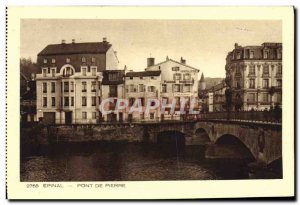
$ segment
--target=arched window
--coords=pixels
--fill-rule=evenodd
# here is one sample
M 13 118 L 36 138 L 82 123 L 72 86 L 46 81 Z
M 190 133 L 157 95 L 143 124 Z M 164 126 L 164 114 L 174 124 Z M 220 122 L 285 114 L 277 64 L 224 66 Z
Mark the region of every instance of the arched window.
M 62 67 L 60 72 L 63 77 L 68 77 L 74 75 L 75 71 L 73 67 L 74 66 L 72 66 L 68 64 Z

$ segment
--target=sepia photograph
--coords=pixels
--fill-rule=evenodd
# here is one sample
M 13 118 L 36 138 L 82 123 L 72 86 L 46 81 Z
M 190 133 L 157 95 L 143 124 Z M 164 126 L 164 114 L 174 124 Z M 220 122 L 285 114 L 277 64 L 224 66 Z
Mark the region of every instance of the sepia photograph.
M 19 121 L 15 120 L 19 143 L 15 145 L 19 159 L 18 167 L 19 182 L 27 184 L 27 188 L 36 187 L 45 187 L 45 183 L 52 183 L 50 187 L 60 188 L 65 187 L 64 182 L 74 182 L 76 188 L 88 188 L 90 183 L 113 183 L 107 186 L 122 187 L 127 182 L 194 182 L 204 183 L 244 181 L 283 180 L 287 175 L 282 164 L 293 163 L 294 159 L 283 158 L 283 110 L 287 109 L 283 99 L 283 75 L 294 70 L 282 62 L 287 50 L 283 36 L 284 24 L 281 18 L 259 19 L 239 18 L 231 19 L 174 19 L 157 18 L 153 19 L 123 18 L 38 18 L 19 18 L 19 59 L 19 66 L 13 69 L 18 73 L 14 80 L 19 79 L 19 108 Z
M 281 122 L 282 102 L 282 32 L 281 21 L 256 21 L 150 20 L 26 20 L 21 21 L 20 97 L 21 135 L 21 181 L 69 181 L 194 180 L 251 179 L 282 178 Z

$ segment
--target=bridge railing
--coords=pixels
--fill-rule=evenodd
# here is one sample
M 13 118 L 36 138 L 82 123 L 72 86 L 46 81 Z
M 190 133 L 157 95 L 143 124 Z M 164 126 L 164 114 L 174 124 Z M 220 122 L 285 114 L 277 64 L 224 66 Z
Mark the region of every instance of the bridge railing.
M 238 111 L 234 112 L 214 112 L 202 113 L 197 116 L 198 120 L 212 119 L 221 120 L 225 120 L 244 121 L 258 122 L 273 123 L 281 123 L 282 119 L 281 111 Z

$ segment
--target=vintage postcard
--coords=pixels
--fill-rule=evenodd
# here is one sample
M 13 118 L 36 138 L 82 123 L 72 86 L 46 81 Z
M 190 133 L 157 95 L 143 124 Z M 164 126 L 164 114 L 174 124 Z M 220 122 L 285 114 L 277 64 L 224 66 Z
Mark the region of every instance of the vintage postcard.
M 7 94 L 7 164 L 7 199 L 187 199 L 220 198 L 285 197 L 294 197 L 294 7 L 98 7 L 7 7 Z

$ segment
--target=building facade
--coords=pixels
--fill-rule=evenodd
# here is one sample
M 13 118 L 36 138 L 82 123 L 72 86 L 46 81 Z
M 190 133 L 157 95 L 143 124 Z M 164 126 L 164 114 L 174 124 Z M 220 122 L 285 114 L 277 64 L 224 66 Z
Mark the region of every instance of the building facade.
M 159 90 L 160 94 L 160 98 L 161 102 L 164 101 L 168 104 L 172 104 L 173 98 L 176 102 L 175 113 L 174 111 L 173 115 L 169 107 L 165 109 L 164 113 L 160 113 L 160 120 L 173 119 L 180 119 L 180 101 L 186 101 L 189 105 L 193 99 L 198 100 L 198 85 L 199 79 L 198 75 L 200 70 L 190 66 L 186 64 L 186 60 L 181 57 L 180 62 L 173 60 L 167 57 L 165 61 L 155 64 L 155 58 L 148 58 L 146 71 L 161 71 L 161 81 Z M 199 109 L 197 105 L 195 105 L 195 109 Z
M 228 54 L 226 58 L 226 82 L 232 91 L 233 104 L 232 109 L 239 110 L 262 110 L 269 109 L 273 106 L 281 106 L 282 98 L 281 100 L 282 92 L 282 43 L 264 43 L 260 46 L 241 46 L 235 43 L 235 48 L 230 52 Z
M 136 72 L 130 71 L 126 73 L 125 84 L 126 98 L 129 102 L 129 106 L 126 112 L 126 119 L 129 121 L 155 121 L 160 119 L 160 112 L 159 108 L 149 110 L 149 112 L 146 112 L 146 108 L 148 100 L 155 99 L 160 101 L 161 74 L 161 70 L 155 70 L 153 71 L 148 71 Z M 133 107 L 136 100 L 139 100 L 142 108 L 142 112 L 134 111 L 136 112 L 129 113 L 131 105 Z
M 225 81 L 222 81 L 222 82 L 214 86 L 207 90 L 207 93 L 209 112 L 215 112 L 226 111 L 225 107 L 226 99 L 225 92 L 227 88 Z
M 76 43 L 75 40 L 68 44 L 63 40 L 61 44 L 55 44 L 46 46 L 38 55 L 37 59 L 37 63 L 41 70 L 41 73 L 37 74 L 36 78 L 37 94 L 37 117 L 42 119 L 47 123 L 68 124 L 85 123 L 95 123 L 103 119 L 98 109 L 101 101 L 102 94 L 101 85 L 102 87 L 103 72 L 107 70 L 114 70 L 118 69 L 118 59 L 111 45 L 104 37 L 102 42 L 84 43 Z

